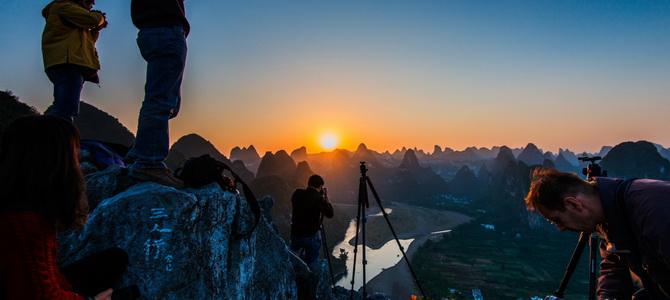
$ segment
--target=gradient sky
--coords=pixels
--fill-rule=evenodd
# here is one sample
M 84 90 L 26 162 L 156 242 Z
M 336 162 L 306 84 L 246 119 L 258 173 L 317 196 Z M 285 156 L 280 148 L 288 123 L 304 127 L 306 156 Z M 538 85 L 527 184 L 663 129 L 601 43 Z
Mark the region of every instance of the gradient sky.
M 469 146 L 486 147 L 498 146 L 523 147 L 530 141 L 543 150 L 557 152 L 558 148 L 595 152 L 602 146 L 646 139 L 670 148 L 670 1 L 465 1 L 435 0 L 376 1 L 358 0 L 275 0 L 269 1 L 187 0 L 185 5 L 192 29 L 182 94 L 183 100 L 181 115 L 171 122 L 171 142 L 188 133 L 199 133 L 227 155 L 232 147 L 254 145 L 261 154 L 265 151 L 292 150 L 304 145 L 310 153 L 322 152 L 317 139 L 327 131 L 340 137 L 340 148 L 354 150 L 360 142 L 377 151 L 393 150 L 406 146 L 432 151 L 434 144 L 459 150 Z M 137 31 L 130 21 L 128 0 L 98 0 L 95 8 L 107 12 L 109 27 L 102 31 L 97 45 L 101 63 L 101 87 L 86 83 L 82 99 L 112 114 L 135 133 L 143 93 L 145 66 L 135 43 Z M 0 9 L 0 89 L 13 91 L 23 101 L 42 111 L 52 102 L 52 86 L 43 71 L 40 42 L 44 21 L 39 12 L 49 1 L 27 0 L 4 0 Z

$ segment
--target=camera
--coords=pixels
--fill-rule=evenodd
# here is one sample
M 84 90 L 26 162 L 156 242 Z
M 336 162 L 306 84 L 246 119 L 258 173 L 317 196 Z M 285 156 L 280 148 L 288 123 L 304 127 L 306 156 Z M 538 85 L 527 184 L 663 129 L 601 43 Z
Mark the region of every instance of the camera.
M 607 171 L 602 169 L 600 165 L 595 162 L 597 161 L 603 159 L 599 156 L 590 157 L 584 156 L 582 157 L 578 157 L 578 161 L 590 162 L 587 167 L 582 169 L 582 174 L 587 176 L 587 179 L 590 180 L 594 177 L 607 177 Z

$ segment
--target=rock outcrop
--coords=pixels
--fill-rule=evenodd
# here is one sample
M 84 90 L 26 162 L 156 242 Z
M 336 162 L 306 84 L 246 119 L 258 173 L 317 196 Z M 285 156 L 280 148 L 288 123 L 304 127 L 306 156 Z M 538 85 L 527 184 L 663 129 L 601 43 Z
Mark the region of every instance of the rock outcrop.
M 136 284 L 140 287 L 143 299 L 296 299 L 299 293 L 311 292 L 309 298 L 328 299 L 333 297 L 325 261 L 317 261 L 309 268 L 289 250 L 284 242 L 270 225 L 269 215 L 266 211 L 254 232 L 247 237 L 240 237 L 237 233 L 247 231 L 254 219 L 247 203 L 240 195 L 222 191 L 215 183 L 200 189 L 189 189 L 179 190 L 150 182 L 135 183 L 124 175 L 124 169 L 115 166 L 87 176 L 87 185 L 93 209 L 90 213 L 90 219 L 84 229 L 59 237 L 61 263 L 66 264 L 94 252 L 110 247 L 120 247 L 128 252 L 131 264 L 121 285 Z M 265 211 L 269 210 L 273 201 L 269 196 L 259 200 Z M 302 290 L 295 282 L 301 282 Z
M 234 161 L 238 160 L 243 161 L 246 168 L 255 173 L 257 170 L 261 160 L 261 158 L 254 146 L 251 145 L 247 148 L 234 147 L 231 151 L 230 156 L 230 160 Z
M 609 151 L 607 155 L 602 158 L 601 164 L 603 169 L 609 171 L 608 176 L 613 177 L 625 178 L 630 177 L 666 180 L 670 179 L 670 161 L 660 155 L 655 145 L 646 141 L 639 141 L 637 142 L 625 142 L 617 145 Z
M 75 124 L 79 130 L 81 139 L 88 140 L 93 140 L 118 144 L 128 148 L 134 144 L 135 140 L 135 136 L 116 118 L 104 111 L 92 105 L 82 101 L 80 105 L 80 110 L 79 114 L 75 119 Z M 125 156 L 125 153 L 120 154 Z
M 524 162 L 527 166 L 536 165 L 541 165 L 545 159 L 542 153 L 533 143 L 529 143 L 519 155 L 517 158 L 520 161 Z

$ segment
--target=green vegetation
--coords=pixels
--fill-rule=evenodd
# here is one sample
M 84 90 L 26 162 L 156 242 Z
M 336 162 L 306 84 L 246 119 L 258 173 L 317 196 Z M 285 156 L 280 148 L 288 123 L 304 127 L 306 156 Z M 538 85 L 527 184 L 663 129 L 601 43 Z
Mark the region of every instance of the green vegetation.
M 442 240 L 436 242 L 428 241 L 413 256 L 412 263 L 428 297 L 432 299 L 439 299 L 446 297 L 453 299 L 470 299 L 470 290 L 480 288 L 485 299 L 528 299 L 534 296 L 542 297 L 552 294 L 558 287 L 579 235 L 572 233 L 559 233 L 553 234 L 543 230 L 525 230 L 510 232 L 487 230 L 477 222 L 471 222 L 460 226 Z M 586 249 L 565 294 L 570 299 L 586 299 L 588 288 L 588 248 Z M 460 291 L 452 295 L 451 288 Z

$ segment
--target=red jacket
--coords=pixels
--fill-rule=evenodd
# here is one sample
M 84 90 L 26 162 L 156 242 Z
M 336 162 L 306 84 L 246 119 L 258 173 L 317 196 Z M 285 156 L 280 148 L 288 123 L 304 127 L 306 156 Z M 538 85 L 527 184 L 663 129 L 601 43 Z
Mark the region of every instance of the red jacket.
M 70 299 L 83 300 L 84 298 L 71 291 L 72 287 L 63 274 L 58 270 L 56 261 L 57 255 L 56 230 L 46 220 L 41 213 L 34 211 L 6 211 L 0 213 L 0 270 L 0 299 Z

